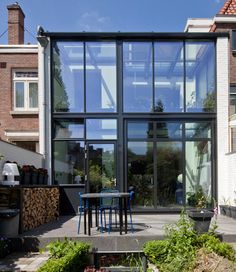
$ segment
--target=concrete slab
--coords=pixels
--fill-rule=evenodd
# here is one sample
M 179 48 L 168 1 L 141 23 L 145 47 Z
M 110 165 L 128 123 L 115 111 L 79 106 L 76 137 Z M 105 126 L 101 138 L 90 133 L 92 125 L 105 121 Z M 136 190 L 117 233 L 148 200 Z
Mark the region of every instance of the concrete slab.
M 60 238 L 69 237 L 75 240 L 79 240 L 91 243 L 91 245 L 99 250 L 108 250 L 113 251 L 122 250 L 126 251 L 141 250 L 144 243 L 147 241 L 155 239 L 164 239 L 164 225 L 174 223 L 179 219 L 179 214 L 133 214 L 134 230 L 134 234 L 130 231 L 126 234 L 120 235 L 118 230 L 114 230 L 109 235 L 107 232 L 101 233 L 96 227 L 92 227 L 91 236 L 84 235 L 83 224 L 83 220 L 81 223 L 81 227 L 80 234 L 77 233 L 78 216 L 72 217 L 60 217 L 59 220 L 43 225 L 36 229 L 23 233 L 20 237 L 24 239 L 24 243 L 25 247 L 34 245 L 37 248 L 41 248 L 51 241 Z M 221 233 L 224 241 L 236 243 L 236 220 L 224 216 L 218 215 L 216 223 L 218 227 L 217 232 Z

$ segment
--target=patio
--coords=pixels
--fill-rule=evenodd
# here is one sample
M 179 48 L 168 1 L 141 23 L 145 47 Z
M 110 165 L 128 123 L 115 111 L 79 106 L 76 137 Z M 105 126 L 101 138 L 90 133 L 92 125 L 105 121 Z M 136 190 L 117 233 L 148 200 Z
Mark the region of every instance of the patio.
M 78 216 L 71 217 L 67 216 L 61 217 L 56 221 L 43 225 L 33 230 L 21 234 L 20 237 L 23 242 L 24 247 L 28 250 L 36 250 L 43 247 L 48 243 L 53 240 L 66 237 L 91 243 L 92 248 L 95 248 L 99 251 L 138 251 L 142 249 L 142 245 L 147 241 L 155 239 L 163 239 L 164 235 L 164 230 L 163 228 L 165 224 L 175 223 L 179 218 L 179 214 L 134 214 L 133 216 L 134 230 L 133 234 L 129 229 L 127 234 L 120 235 L 118 230 L 114 230 L 109 234 L 106 232 L 101 234 L 94 226 L 91 230 L 91 236 L 84 235 L 83 224 L 83 219 L 81 223 L 81 230 L 79 236 L 77 233 L 77 228 Z M 234 243 L 236 243 L 236 222 L 234 219 L 220 215 L 218 215 L 217 222 L 218 227 L 217 231 L 222 235 L 223 241 Z

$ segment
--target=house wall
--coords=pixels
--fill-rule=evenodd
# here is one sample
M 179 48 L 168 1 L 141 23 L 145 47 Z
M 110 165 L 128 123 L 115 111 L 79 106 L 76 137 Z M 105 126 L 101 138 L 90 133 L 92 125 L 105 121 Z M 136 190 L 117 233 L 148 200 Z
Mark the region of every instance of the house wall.
M 228 71 L 229 63 L 227 55 L 228 49 L 228 38 L 218 38 L 217 41 L 217 157 L 218 189 L 218 202 L 222 204 L 223 197 L 227 198 L 230 194 L 231 186 L 230 180 L 227 173 L 228 165 L 228 160 L 226 155 L 229 151 L 228 118 L 228 104 L 229 98 L 228 94 L 229 80 L 229 75 Z
M 6 63 L 6 68 L 0 68 L 0 89 L 1 93 L 0 106 L 0 139 L 8 140 L 5 134 L 5 130 L 30 131 L 38 131 L 38 114 L 14 114 L 10 111 L 13 111 L 13 69 L 23 70 L 28 69 L 37 69 L 38 65 L 38 54 L 34 53 L 26 53 L 28 54 L 20 53 L 14 53 L 14 49 L 12 53 L 0 53 L 0 62 Z
M 229 70 L 230 68 L 229 75 L 230 80 L 229 83 L 232 84 L 236 84 L 236 54 L 232 52 L 232 45 L 231 41 L 232 33 L 232 29 L 236 29 L 236 23 L 216 23 L 216 27 L 215 32 L 229 32 L 230 37 L 229 40 L 229 48 L 228 46 L 229 58 L 230 61 L 229 66 L 230 64 Z

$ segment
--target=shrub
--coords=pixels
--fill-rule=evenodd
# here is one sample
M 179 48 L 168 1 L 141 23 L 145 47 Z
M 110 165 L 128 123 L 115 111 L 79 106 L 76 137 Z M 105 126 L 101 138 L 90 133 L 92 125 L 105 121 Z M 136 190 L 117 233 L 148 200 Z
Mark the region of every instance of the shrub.
M 213 252 L 228 259 L 228 260 L 235 261 L 235 257 L 236 253 L 233 247 L 230 245 L 226 243 L 222 242 L 217 238 L 214 236 L 210 235 L 206 233 L 207 234 L 203 234 L 198 238 L 199 246 L 200 247 L 206 248 L 207 251 Z
M 202 248 L 206 249 L 206 251 L 215 253 L 226 258 L 231 261 L 235 261 L 235 255 L 236 253 L 232 246 L 226 243 L 222 243 L 219 239 L 215 237 L 215 232 L 207 233 L 203 234 L 199 236 L 197 234 L 193 229 L 192 223 L 191 223 L 186 214 L 182 212 L 180 219 L 176 224 L 168 225 L 165 227 L 166 239 L 162 241 L 153 241 L 147 242 L 144 246 L 144 254 L 148 257 L 149 261 L 155 264 L 161 271 L 168 272 L 182 272 L 193 271 L 194 264 L 196 260 L 196 254 L 198 250 Z
M 55 242 L 50 243 L 47 247 L 50 253 L 50 258 L 43 266 L 38 269 L 38 272 L 72 272 L 83 271 L 84 267 L 88 264 L 89 251 L 90 245 L 85 243 L 82 243 L 77 241 L 73 241 L 66 239 L 62 242 L 59 240 Z
M 170 272 L 185 271 L 190 271 L 195 258 L 197 242 L 197 234 L 193 229 L 192 224 L 185 213 L 182 213 L 179 221 L 175 224 L 168 225 L 165 227 L 166 239 L 163 241 L 153 241 L 147 242 L 144 246 L 144 252 L 148 259 L 160 268 L 160 271 Z

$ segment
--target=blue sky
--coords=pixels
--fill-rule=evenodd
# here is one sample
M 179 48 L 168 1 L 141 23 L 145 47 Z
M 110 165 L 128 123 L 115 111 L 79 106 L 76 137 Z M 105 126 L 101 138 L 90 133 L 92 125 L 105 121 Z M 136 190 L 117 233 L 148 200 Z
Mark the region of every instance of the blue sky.
M 209 18 L 214 16 L 222 7 L 225 0 L 18 0 L 26 16 L 25 21 L 25 28 L 36 37 L 36 30 L 38 25 L 42 25 L 45 30 L 60 32 L 100 31 L 143 32 L 179 32 L 183 31 L 187 18 Z M 7 5 L 14 3 L 14 0 L 0 0 L 0 36 L 7 28 Z M 35 43 L 36 42 L 32 35 L 26 32 L 25 42 Z M 6 43 L 7 39 L 7 33 L 0 40 L 0 44 Z

